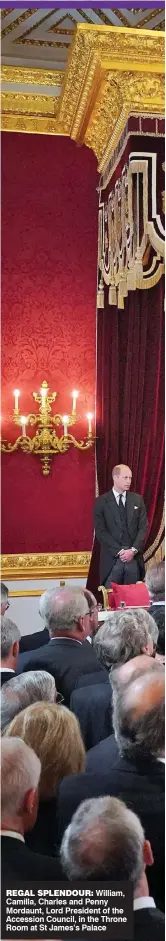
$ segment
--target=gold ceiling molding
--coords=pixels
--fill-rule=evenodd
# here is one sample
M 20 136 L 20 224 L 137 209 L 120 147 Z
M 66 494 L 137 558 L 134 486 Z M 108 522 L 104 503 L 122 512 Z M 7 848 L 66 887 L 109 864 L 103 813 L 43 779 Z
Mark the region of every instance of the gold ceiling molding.
M 57 578 L 62 579 L 66 577 L 87 577 L 91 559 L 91 552 L 87 551 L 80 552 L 56 553 L 36 553 L 15 555 L 1 555 L 1 577 L 5 580 L 24 580 L 40 578 L 50 579 Z
M 58 104 L 58 98 L 53 98 L 52 96 L 48 96 L 31 94 L 31 95 L 16 93 L 3 92 L 1 96 L 1 103 L 3 115 L 12 113 L 12 116 L 26 116 L 30 115 L 39 117 L 44 116 L 53 117 L 57 114 Z
M 21 84 L 22 83 L 29 85 L 30 84 L 34 84 L 48 86 L 61 86 L 63 82 L 64 76 L 64 71 L 58 70 L 47 70 L 35 68 L 31 69 L 27 67 L 26 68 L 9 66 L 2 65 L 0 73 L 1 77 L 1 82 L 17 83 Z
M 72 44 L 67 71 L 59 104 L 58 125 L 59 132 L 68 134 L 79 144 L 85 143 L 96 153 L 101 171 L 105 164 L 105 153 L 111 138 L 110 156 L 118 140 L 130 111 L 157 113 L 164 113 L 164 34 L 160 32 L 138 31 L 139 30 L 111 27 L 99 27 L 78 25 Z
M 2 94 L 2 126 L 4 130 L 65 135 L 70 137 L 80 145 L 84 143 L 95 152 L 98 160 L 99 171 L 103 171 L 118 141 L 130 112 L 164 115 L 164 33 L 145 29 L 141 30 L 126 27 L 92 26 L 87 23 L 77 25 L 70 49 L 66 74 L 59 72 L 46 72 L 48 79 L 43 84 L 63 83 L 60 97 L 51 99 L 40 95 L 32 96 L 29 91 L 24 96 L 20 87 L 18 96 L 19 100 L 9 91 Z M 3 65 L 2 70 L 3 80 L 10 81 L 8 77 L 10 70 L 12 75 L 11 81 L 28 81 L 28 75 L 41 82 L 43 70 L 15 69 Z

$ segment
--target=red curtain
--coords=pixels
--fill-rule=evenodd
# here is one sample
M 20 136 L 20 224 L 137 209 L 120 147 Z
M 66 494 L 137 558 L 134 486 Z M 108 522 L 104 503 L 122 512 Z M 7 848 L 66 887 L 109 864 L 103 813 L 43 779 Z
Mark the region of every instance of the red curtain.
M 124 312 L 108 305 L 108 294 L 105 291 L 105 309 L 98 311 L 97 358 L 97 473 L 100 494 L 110 489 L 112 485 L 112 467 L 119 462 L 127 463 L 133 471 L 132 488 L 144 497 L 149 521 L 146 548 L 153 543 L 158 533 L 162 517 L 164 498 L 164 278 L 152 290 L 130 292 L 125 302 Z M 95 539 L 87 586 L 96 591 L 99 584 L 99 545 Z

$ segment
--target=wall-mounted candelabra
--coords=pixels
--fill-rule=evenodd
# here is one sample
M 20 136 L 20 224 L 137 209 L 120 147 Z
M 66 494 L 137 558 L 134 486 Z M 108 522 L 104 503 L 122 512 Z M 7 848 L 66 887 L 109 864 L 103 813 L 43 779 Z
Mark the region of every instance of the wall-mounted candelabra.
M 13 444 L 5 440 L 1 441 L 1 451 L 11 453 L 20 448 L 26 453 L 32 453 L 40 455 L 43 475 L 46 476 L 50 473 L 50 463 L 52 458 L 55 453 L 63 454 L 68 450 L 71 445 L 82 451 L 89 449 L 95 441 L 92 431 L 92 425 L 93 415 L 90 413 L 87 414 L 88 431 L 87 435 L 83 440 L 79 441 L 72 435 L 68 429 L 78 421 L 76 411 L 79 392 L 75 389 L 72 394 L 72 410 L 70 415 L 66 414 L 62 416 L 59 414 L 52 415 L 51 410 L 51 405 L 55 400 L 57 395 L 56 391 L 49 395 L 49 387 L 46 381 L 43 381 L 39 394 L 33 393 L 34 401 L 40 404 L 38 413 L 25 416 L 20 414 L 19 403 L 20 392 L 17 388 L 14 392 L 14 398 L 15 402 L 12 419 L 15 424 L 21 426 L 21 433 Z M 28 425 L 33 426 L 38 425 L 35 436 L 31 437 L 27 434 L 26 429 Z M 58 436 L 53 426 L 63 426 L 63 434 Z

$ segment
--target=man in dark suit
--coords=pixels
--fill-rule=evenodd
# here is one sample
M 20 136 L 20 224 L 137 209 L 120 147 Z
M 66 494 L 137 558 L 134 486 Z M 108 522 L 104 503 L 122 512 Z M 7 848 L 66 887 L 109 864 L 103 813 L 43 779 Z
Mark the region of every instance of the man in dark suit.
M 60 785 L 58 798 L 59 816 L 59 842 L 70 821 L 74 812 L 81 802 L 87 798 L 109 794 L 119 797 L 140 816 L 141 822 L 151 843 L 155 861 L 155 865 L 150 873 L 150 887 L 155 896 L 156 903 L 163 909 L 165 896 L 164 875 L 164 856 L 165 852 L 164 841 L 165 783 L 164 752 L 164 671 L 162 667 L 157 666 L 152 670 L 142 674 L 121 689 L 119 688 L 113 693 L 114 701 L 113 723 L 120 756 L 117 756 L 115 740 L 109 738 L 95 748 L 94 753 L 102 748 L 105 753 L 100 759 L 101 773 L 99 769 L 99 763 L 91 763 L 88 773 L 64 779 Z M 111 759 L 109 767 L 109 750 L 111 746 Z M 108 770 L 106 771 L 106 759 L 108 764 Z
M 21 882 L 32 881 L 36 879 L 44 881 L 62 879 L 62 870 L 57 860 L 31 852 L 25 843 L 24 833 L 33 828 L 37 818 L 38 808 L 38 789 L 41 767 L 41 763 L 34 751 L 19 738 L 7 738 L 3 737 L 1 745 L 1 770 L 2 774 L 1 795 L 1 850 L 3 881 L 7 885 L 15 881 L 19 887 Z
M 89 685 L 80 689 L 75 689 L 71 695 L 70 704 L 70 708 L 78 718 L 86 750 L 94 751 L 94 747 L 112 733 L 112 712 L 111 705 L 112 691 L 110 683 L 104 684 Z
M 1 687 L 15 675 L 16 667 L 18 659 L 19 651 L 20 632 L 16 624 L 9 619 L 1 615 L 1 652 L 0 673 Z
M 100 582 L 108 587 L 114 582 L 121 584 L 132 584 L 144 578 L 145 571 L 142 553 L 147 527 L 147 517 L 143 498 L 135 493 L 129 493 L 132 479 L 132 471 L 126 466 L 122 464 L 115 467 L 112 472 L 113 480 L 113 489 L 97 498 L 95 504 L 95 530 L 97 539 L 101 546 L 100 561 Z
M 24 653 L 25 652 L 34 650 L 44 646 L 49 642 L 49 633 L 47 628 L 45 627 L 43 630 L 39 631 L 26 635 L 22 635 L 20 639 L 19 650 L 20 648 L 20 653 Z
M 164 656 L 165 654 L 165 560 L 153 565 L 147 570 L 145 580 L 149 592 L 151 603 L 150 612 L 157 624 L 159 632 L 157 647 L 157 652 Z
M 84 801 L 73 816 L 71 823 L 64 835 L 61 848 L 61 858 L 64 870 L 72 881 L 77 880 L 81 881 L 88 880 L 107 883 L 111 882 L 128 881 L 132 884 L 133 894 L 134 924 L 134 939 L 159 939 L 164 941 L 164 916 L 162 912 L 156 909 L 154 899 L 150 897 L 148 883 L 145 868 L 153 866 L 153 855 L 150 843 L 146 838 L 139 818 L 121 801 L 113 797 L 103 797 Z
M 89 608 L 88 603 L 83 593 L 76 589 L 58 588 L 46 592 L 42 602 L 45 607 L 45 620 L 49 631 L 50 639 L 48 644 L 38 650 L 31 651 L 20 655 L 17 670 L 17 674 L 26 670 L 44 669 L 54 676 L 57 689 L 63 696 L 67 705 L 69 705 L 71 694 L 79 679 L 85 675 L 90 674 L 96 675 L 96 683 L 101 674 L 108 681 L 107 672 L 101 668 L 92 646 L 85 640 L 89 634 Z

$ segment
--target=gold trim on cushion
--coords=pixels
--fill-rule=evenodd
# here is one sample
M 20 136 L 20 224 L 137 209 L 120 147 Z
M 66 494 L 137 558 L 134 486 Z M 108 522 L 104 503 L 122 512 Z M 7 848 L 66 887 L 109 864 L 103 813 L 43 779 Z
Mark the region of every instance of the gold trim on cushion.
M 55 553 L 43 553 L 19 554 L 1 555 L 1 574 L 2 580 L 27 580 L 31 578 L 36 579 L 43 578 L 47 579 L 71 577 L 79 578 L 80 577 L 87 577 L 90 565 L 91 555 L 91 551 L 85 551 L 81 552 Z

